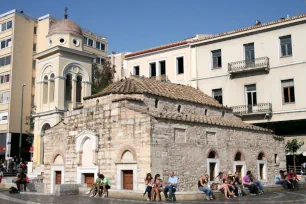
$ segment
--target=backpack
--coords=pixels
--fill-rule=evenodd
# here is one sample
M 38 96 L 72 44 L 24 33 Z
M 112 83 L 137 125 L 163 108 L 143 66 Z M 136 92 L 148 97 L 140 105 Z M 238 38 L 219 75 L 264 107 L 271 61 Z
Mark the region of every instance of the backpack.
M 18 193 L 19 193 L 18 189 L 14 187 L 12 187 L 9 189 L 9 193 L 13 194 Z

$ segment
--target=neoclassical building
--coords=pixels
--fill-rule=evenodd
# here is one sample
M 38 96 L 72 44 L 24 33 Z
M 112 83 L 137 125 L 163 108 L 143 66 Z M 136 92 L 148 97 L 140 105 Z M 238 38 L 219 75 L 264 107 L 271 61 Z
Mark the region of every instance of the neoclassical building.
M 78 108 L 83 103 L 83 97 L 91 95 L 92 67 L 92 63 L 95 55 L 84 52 L 84 39 L 81 28 L 75 23 L 68 19 L 62 19 L 51 24 L 47 37 L 46 35 L 49 48 L 36 54 L 34 58 L 37 62 L 36 77 L 37 81 L 35 89 L 36 111 L 35 117 L 34 140 L 34 150 L 33 161 L 37 164 L 43 164 L 44 141 L 44 132 L 48 129 L 63 120 L 64 112 Z
M 239 171 L 242 177 L 250 169 L 262 182 L 273 183 L 275 172 L 285 164 L 284 140 L 266 129 L 245 123 L 233 114 L 231 109 L 220 104 L 215 99 L 192 87 L 139 77 L 131 77 L 114 83 L 96 95 L 84 97 L 83 106 L 78 109 L 65 112 L 63 120 L 45 132 L 43 139 L 44 146 L 45 182 L 47 191 L 53 193 L 56 184 L 92 184 L 98 172 L 103 173 L 111 182 L 113 190 L 122 190 L 143 191 L 145 186 L 144 179 L 147 173 L 151 172 L 153 176 L 158 172 L 165 181 L 172 170 L 179 178 L 179 191 L 192 191 L 197 189 L 197 181 L 202 174 L 208 173 L 212 180 L 221 171 Z M 68 79 L 64 67 L 58 80 L 63 83 Z M 81 68 L 85 71 L 85 64 Z M 44 124 L 41 121 L 39 128 Z

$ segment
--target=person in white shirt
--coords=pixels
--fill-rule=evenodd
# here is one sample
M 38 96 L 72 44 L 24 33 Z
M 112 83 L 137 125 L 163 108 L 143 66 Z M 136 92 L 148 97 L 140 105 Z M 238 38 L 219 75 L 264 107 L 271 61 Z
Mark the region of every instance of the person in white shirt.
M 167 201 L 176 201 L 176 199 L 174 193 L 175 193 L 177 188 L 178 180 L 177 176 L 174 176 L 174 172 L 170 172 L 170 176 L 167 182 L 164 183 L 167 185 L 164 190 L 164 194 Z M 169 198 L 168 195 L 168 191 L 169 193 Z

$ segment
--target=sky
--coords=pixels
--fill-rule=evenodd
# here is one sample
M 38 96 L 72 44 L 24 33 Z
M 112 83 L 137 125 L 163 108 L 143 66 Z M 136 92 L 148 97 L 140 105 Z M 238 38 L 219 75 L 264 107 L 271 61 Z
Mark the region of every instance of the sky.
M 63 18 L 64 8 L 68 6 L 68 18 L 74 21 L 80 26 L 87 29 L 104 36 L 108 39 L 109 51 L 124 52 L 131 52 L 149 48 L 185 39 L 200 34 L 216 34 L 254 25 L 256 19 L 260 20 L 262 23 L 276 20 L 283 17 L 306 13 L 306 0 L 84 0 L 5 0 L 2 1 L 0 9 L 0 14 L 4 13 L 13 9 L 23 10 L 26 13 L 37 18 L 47 14 L 50 14 L 58 18 Z

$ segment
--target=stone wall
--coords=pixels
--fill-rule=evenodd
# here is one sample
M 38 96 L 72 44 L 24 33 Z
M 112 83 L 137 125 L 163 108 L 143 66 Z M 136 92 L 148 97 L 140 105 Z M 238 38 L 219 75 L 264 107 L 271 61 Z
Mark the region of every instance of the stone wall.
M 137 179 L 138 189 L 143 190 L 144 186 L 144 178 L 146 173 L 150 172 L 150 151 L 151 119 L 148 115 L 140 113 L 121 107 L 119 102 L 115 102 L 102 105 L 98 105 L 84 109 L 67 112 L 63 122 L 47 131 L 44 137 L 44 144 L 45 150 L 44 154 L 45 164 L 45 179 L 48 184 L 48 191 L 50 191 L 51 167 L 56 156 L 60 155 L 64 158 L 65 168 L 65 174 L 64 183 L 69 184 L 73 184 L 77 183 L 77 167 L 79 167 L 77 160 L 76 145 L 76 136 L 85 130 L 93 131 L 98 137 L 97 165 L 99 168 L 99 172 L 103 174 L 110 179 L 113 190 L 119 188 L 116 184 L 117 179 L 116 167 L 117 163 L 122 163 L 120 160 L 124 151 L 129 150 L 134 154 L 134 158 L 137 163 L 138 178 Z
M 264 152 L 268 165 L 268 183 L 274 183 L 275 170 L 279 170 L 279 161 L 285 161 L 284 148 L 284 143 L 283 139 L 277 139 L 275 135 L 239 129 L 218 127 L 210 125 L 180 122 L 176 121 L 162 120 L 153 120 L 152 141 L 152 172 L 155 176 L 156 172 L 162 175 L 163 180 L 167 180 L 170 171 L 174 171 L 179 178 L 179 190 L 184 191 L 197 190 L 197 180 L 204 174 L 207 173 L 207 158 L 210 150 L 215 150 L 220 160 L 220 171 L 224 172 L 233 171 L 233 165 L 234 157 L 237 151 L 241 152 L 246 163 L 246 169 L 252 171 L 253 175 L 257 176 L 257 158 L 260 152 Z M 215 133 L 215 140 L 206 137 L 207 132 L 212 134 Z M 274 164 L 274 155 L 278 154 L 278 162 Z

